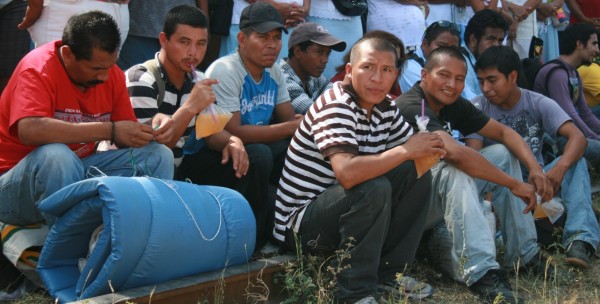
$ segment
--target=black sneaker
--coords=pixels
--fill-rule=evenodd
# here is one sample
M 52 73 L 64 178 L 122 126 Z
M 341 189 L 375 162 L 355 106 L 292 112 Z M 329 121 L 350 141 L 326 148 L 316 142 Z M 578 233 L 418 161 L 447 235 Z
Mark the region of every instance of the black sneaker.
M 486 303 L 507 303 L 511 304 L 516 303 L 525 303 L 522 299 L 514 295 L 513 291 L 506 277 L 497 269 L 491 269 L 480 279 L 475 283 L 467 288 L 477 295 Z
M 585 242 L 578 240 L 574 240 L 576 241 L 571 242 L 567 248 L 566 253 L 566 257 L 565 261 L 570 264 L 576 266 L 584 268 L 589 268 L 591 261 L 590 257 L 594 255 L 594 251 L 591 245 Z

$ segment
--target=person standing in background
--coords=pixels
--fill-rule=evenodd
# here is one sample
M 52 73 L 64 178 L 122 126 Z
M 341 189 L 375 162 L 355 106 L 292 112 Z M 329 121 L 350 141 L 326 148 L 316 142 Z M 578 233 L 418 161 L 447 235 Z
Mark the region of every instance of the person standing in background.
M 557 22 L 557 10 L 562 8 L 564 1 L 562 0 L 543 0 L 536 9 L 538 24 L 537 23 L 538 31 L 538 37 L 543 40 L 542 62 L 547 62 L 558 57 L 559 55 L 559 50 L 558 31 L 557 26 L 561 25 Z M 567 24 L 566 21 L 566 16 L 563 16 L 565 19 L 563 24 Z
M 529 50 L 531 42 L 533 36 L 537 34 L 537 25 L 536 8 L 541 2 L 541 0 L 506 0 L 507 7 L 513 17 L 514 22 L 509 26 L 509 39 L 513 49 L 518 53 L 521 59 L 529 57 Z
M 129 4 L 130 20 L 129 24 L 130 26 L 129 32 L 120 52 L 117 64 L 123 71 L 136 64 L 151 59 L 162 48 L 158 39 L 159 34 L 162 30 L 166 16 L 169 10 L 177 6 L 186 4 L 199 7 L 208 17 L 208 0 L 163 0 L 159 1 L 139 0 L 131 0 Z
M 49 1 L 39 0 L 27 0 L 28 6 L 27 11 L 23 20 L 19 25 L 19 29 L 28 29 L 36 48 L 51 41 L 60 39 L 68 19 L 73 15 L 88 11 L 95 10 L 103 11 L 111 16 L 115 21 L 119 29 L 121 45 L 122 47 L 129 30 L 129 15 L 128 4 L 130 0 L 82 0 L 78 1 L 58 0 Z
M 29 51 L 30 47 L 30 37 L 28 32 L 20 30 L 18 27 L 26 11 L 27 3 L 21 0 L 0 0 L 0 41 L 4 42 L 0 44 L 0 93 L 1 95 L 12 73 L 19 62 Z
M 401 39 L 405 46 L 407 52 L 416 50 L 421 43 L 423 33 L 425 32 L 426 26 L 425 20 L 428 9 L 428 5 L 426 0 L 368 0 L 368 13 L 366 27 L 366 31 L 379 30 L 383 30 L 395 34 Z
M 332 0 L 311 0 L 310 5 L 310 11 L 306 20 L 307 21 L 316 23 L 328 29 L 330 34 L 344 41 L 349 45 L 354 45 L 363 35 L 363 30 L 361 16 L 347 16 L 340 13 L 335 7 Z M 343 59 L 344 54 L 340 52 L 333 52 L 329 58 L 329 62 L 322 74 L 328 79 L 332 78 L 336 73 L 336 67 L 345 63 Z
M 600 1 L 596 0 L 565 0 L 566 4 L 570 11 L 570 23 L 587 23 L 593 25 L 596 29 L 600 31 Z

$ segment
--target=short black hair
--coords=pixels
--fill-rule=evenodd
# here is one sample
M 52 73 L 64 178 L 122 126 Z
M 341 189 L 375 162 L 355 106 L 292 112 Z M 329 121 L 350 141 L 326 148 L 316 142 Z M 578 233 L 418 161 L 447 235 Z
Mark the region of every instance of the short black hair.
M 475 64 L 476 71 L 483 70 L 491 68 L 495 68 L 506 77 L 513 71 L 516 71 L 520 74 L 522 74 L 522 64 L 519 55 L 510 47 L 500 45 L 502 46 L 494 46 L 490 47 L 483 52 Z
M 163 30 L 168 40 L 176 30 L 177 26 L 181 24 L 190 26 L 196 28 L 208 28 L 208 21 L 206 15 L 198 8 L 194 6 L 188 5 L 181 5 L 173 8 L 167 13 L 163 29 Z
M 62 35 L 62 44 L 68 46 L 77 60 L 91 60 L 93 49 L 96 48 L 109 53 L 115 53 L 119 48 L 121 41 L 119 30 L 117 24 L 111 16 L 104 12 L 95 10 L 84 13 L 71 16 L 67 22 Z
M 461 61 L 465 64 L 465 69 L 467 69 L 466 61 L 459 49 L 455 47 L 441 46 L 430 53 L 426 60 L 424 68 L 428 71 L 432 71 L 435 67 L 439 67 L 445 56 L 457 59 Z
M 293 53 L 294 46 L 299 46 L 301 51 L 304 52 L 306 52 L 307 48 L 311 46 L 313 44 L 317 44 L 309 40 L 297 44 L 291 47 L 288 51 L 288 59 L 294 57 L 294 51 Z
M 386 40 L 392 44 L 396 48 L 400 50 L 400 56 L 397 60 L 396 67 L 399 71 L 400 74 L 401 68 L 406 56 L 405 52 L 405 48 L 403 42 L 395 35 L 386 31 L 380 30 L 374 30 L 368 32 L 362 37 L 363 39 L 370 38 L 378 38 Z M 351 48 L 343 57 L 343 64 L 335 68 L 337 72 L 344 71 L 346 64 L 350 62 L 350 58 Z
M 587 46 L 587 43 L 592 35 L 593 34 L 597 34 L 597 32 L 593 26 L 585 23 L 578 23 L 574 24 L 570 24 L 563 32 L 560 43 L 560 55 L 568 55 L 572 54 L 575 50 L 579 40 L 583 45 L 583 46 Z
M 498 13 L 492 10 L 488 9 L 484 9 L 474 14 L 474 15 L 469 21 L 465 29 L 464 36 L 464 41 L 467 46 L 470 42 L 470 35 L 474 34 L 476 40 L 480 41 L 485 32 L 486 28 L 497 28 L 502 29 L 506 36 L 509 26 L 503 17 Z
M 367 45 L 376 51 L 383 52 L 389 52 L 393 53 L 394 57 L 394 63 L 396 66 L 397 60 L 397 54 L 395 46 L 392 43 L 385 39 L 374 37 L 364 37 L 358 40 L 351 49 L 350 54 L 350 62 L 351 64 L 357 52 L 361 47 L 363 45 Z

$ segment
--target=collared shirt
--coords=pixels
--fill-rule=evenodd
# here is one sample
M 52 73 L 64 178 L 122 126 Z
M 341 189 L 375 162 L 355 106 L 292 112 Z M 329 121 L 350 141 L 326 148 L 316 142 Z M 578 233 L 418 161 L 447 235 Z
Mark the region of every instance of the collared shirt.
M 477 96 L 482 95 L 482 94 L 477 77 L 475 66 L 476 60 L 474 56 L 467 47 L 463 45 L 463 56 L 467 63 L 467 73 L 465 81 L 465 85 L 461 96 L 468 100 L 471 100 Z
M 299 114 L 305 114 L 313 103 L 321 94 L 325 89 L 329 82 L 322 74 L 319 78 L 315 77 L 309 76 L 307 83 L 307 89 L 305 90 L 302 81 L 290 65 L 286 61 L 287 58 L 281 60 L 279 64 L 283 73 L 286 78 L 286 86 L 295 112 Z
M 410 90 L 415 83 L 421 80 L 421 71 L 423 67 L 421 65 L 417 60 L 413 59 L 406 59 L 404 64 L 400 78 L 400 87 L 402 92 L 406 92 Z M 423 59 L 423 62 L 426 62 L 426 59 L 422 50 L 419 46 L 415 51 L 415 55 Z
M 341 82 L 336 82 L 333 87 L 322 94 L 309 109 L 291 141 L 276 196 L 275 221 L 274 237 L 284 243 L 287 228 L 297 232 L 307 206 L 329 187 L 337 182 L 329 157 L 337 153 L 351 153 L 357 155 L 371 155 L 381 153 L 405 142 L 413 133 L 412 128 L 403 119 L 393 101 L 387 99 L 374 106 L 369 117 L 367 111 L 358 104 L 352 88 L 343 86 Z
M 170 116 L 174 114 L 188 99 L 194 84 L 192 75 L 186 74 L 182 88 L 179 90 L 170 82 L 162 64 L 159 60 L 159 69 L 161 73 L 162 80 L 165 84 L 165 92 L 163 100 L 159 108 L 157 102 L 157 98 L 159 91 L 154 75 L 141 64 L 136 65 L 130 68 L 125 72 L 127 87 L 130 96 L 130 100 L 137 118 L 140 123 L 147 123 L 159 112 Z M 194 134 L 195 119 L 191 119 L 183 135 L 172 149 L 174 154 L 176 166 L 181 163 L 183 156 L 183 149 L 184 145 L 190 136 Z M 158 60 L 158 54 L 157 52 L 154 59 Z M 202 72 L 197 73 L 204 79 Z

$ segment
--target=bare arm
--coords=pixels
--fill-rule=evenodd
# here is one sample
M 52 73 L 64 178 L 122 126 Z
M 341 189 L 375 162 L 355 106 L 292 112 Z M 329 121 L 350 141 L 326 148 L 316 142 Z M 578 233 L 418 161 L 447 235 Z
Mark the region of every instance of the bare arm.
M 221 163 L 226 164 L 231 159 L 233 167 L 236 172 L 236 176 L 239 178 L 247 174 L 249 166 L 249 159 L 243 143 L 240 139 L 223 130 L 204 139 L 208 147 L 212 150 L 222 152 L 222 158 Z
M 208 17 L 209 15 L 209 9 L 208 0 L 196 0 L 196 6 L 202 10 L 204 14 Z
M 443 137 L 445 145 L 446 155 L 445 159 L 447 163 L 451 164 L 472 177 L 483 179 L 507 188 L 516 196 L 522 199 L 527 205 L 523 213 L 532 211 L 536 204 L 535 190 L 533 186 L 522 182 L 512 177 L 499 169 L 487 160 L 477 151 L 468 147 L 463 146 L 458 143 L 447 133 L 443 131 L 435 131 Z
M 554 187 L 556 193 L 559 189 L 562 181 L 567 170 L 581 158 L 587 145 L 587 141 L 583 134 L 571 121 L 566 122 L 559 128 L 557 133 L 562 136 L 568 139 L 562 155 L 554 167 L 549 170 L 546 175 Z
M 549 200 L 554 194 L 551 183 L 545 176 L 542 168 L 531 151 L 529 147 L 518 133 L 512 129 L 500 123 L 495 120 L 491 119 L 489 123 L 477 133 L 498 142 L 504 144 L 517 159 L 526 166 L 529 172 L 529 181 L 535 188 L 537 193 L 540 194 L 545 201 Z
M 18 26 L 19 29 L 24 30 L 30 27 L 38 20 L 42 13 L 43 9 L 43 0 L 27 0 L 28 4 L 25 16 L 22 21 Z
M 577 2 L 578 1 L 572 0 L 565 0 L 565 2 L 571 13 L 572 14 L 574 15 L 576 19 L 583 23 L 587 23 L 592 25 L 596 27 L 597 30 L 600 30 L 600 18 L 589 18 L 582 12 L 581 8 Z
M 267 125 L 241 125 L 241 119 L 240 112 L 234 112 L 232 117 L 224 128 L 232 134 L 238 136 L 245 144 L 254 143 L 267 143 L 276 141 L 293 136 L 294 133 L 302 121 L 302 115 L 296 115 L 290 102 L 285 102 L 276 106 L 274 113 L 279 123 Z
M 509 1 L 507 4 L 507 6 L 510 12 L 517 18 L 518 18 L 517 21 L 522 21 L 526 19 L 537 7 L 541 2 L 541 0 L 529 0 L 524 3 L 525 4 L 520 5 L 513 3 Z
M 410 137 L 407 142 L 382 153 L 373 155 L 363 155 L 361 156 L 348 153 L 338 153 L 330 156 L 330 161 L 337 180 L 344 189 L 349 189 L 367 180 L 383 175 L 391 169 L 396 167 L 405 161 L 435 155 L 443 157 L 445 153 L 443 149 L 444 143 L 439 135 L 434 133 L 420 132 Z
M 110 140 L 112 136 L 112 122 L 106 122 L 74 123 L 69 123 L 49 117 L 27 117 L 19 120 L 17 124 L 19 138 L 23 144 L 37 146 L 52 143 L 60 143 L 69 144 L 98 141 L 103 140 Z M 115 144 L 120 147 L 140 147 L 149 143 L 154 137 L 152 128 L 150 126 L 131 121 L 117 121 L 115 124 Z

